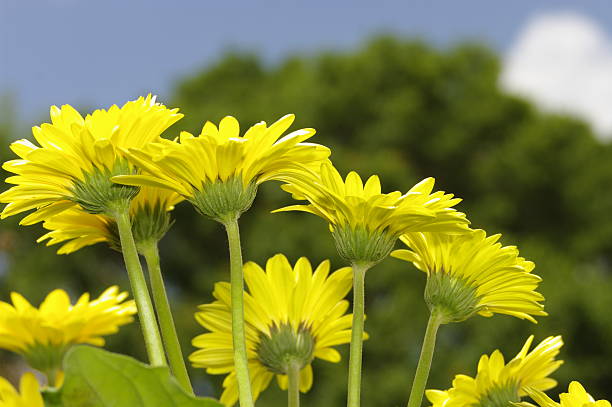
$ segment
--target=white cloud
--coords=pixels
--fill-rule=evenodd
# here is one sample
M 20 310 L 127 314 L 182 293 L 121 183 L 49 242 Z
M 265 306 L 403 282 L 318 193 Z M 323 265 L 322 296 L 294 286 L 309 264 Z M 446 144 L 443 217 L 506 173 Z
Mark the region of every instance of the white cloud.
M 592 19 L 574 12 L 558 12 L 538 15 L 531 19 L 522 30 L 506 56 L 501 81 L 502 86 L 509 91 L 526 96 L 534 101 L 544 110 L 559 112 L 567 112 L 583 118 L 591 123 L 596 133 L 603 139 L 612 139 L 612 39 Z

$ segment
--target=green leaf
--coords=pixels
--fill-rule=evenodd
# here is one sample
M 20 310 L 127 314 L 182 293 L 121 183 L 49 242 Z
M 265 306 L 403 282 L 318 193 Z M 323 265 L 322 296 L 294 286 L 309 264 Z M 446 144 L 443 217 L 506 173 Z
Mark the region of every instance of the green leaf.
M 130 357 L 87 346 L 77 346 L 70 350 L 64 360 L 65 380 L 60 392 L 61 396 L 61 406 L 67 407 L 224 407 L 217 400 L 206 398 L 197 398 L 186 393 L 171 375 L 168 367 L 152 367 L 144 364 Z

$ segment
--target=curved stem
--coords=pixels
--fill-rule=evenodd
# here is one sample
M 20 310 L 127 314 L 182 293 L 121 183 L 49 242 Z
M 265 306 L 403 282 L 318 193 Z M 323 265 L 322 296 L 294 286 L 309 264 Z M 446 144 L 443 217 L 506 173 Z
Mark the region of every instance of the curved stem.
M 160 328 L 170 367 L 174 375 L 179 383 L 188 393 L 193 394 L 192 387 L 183 356 L 177 334 L 161 271 L 158 246 L 156 241 L 150 241 L 139 246 L 147 264 L 153 298 L 156 312 L 159 319 Z
M 438 328 L 441 324 L 441 319 L 438 313 L 433 309 L 429 318 L 418 364 L 413 383 L 408 403 L 408 407 L 420 407 L 428 378 L 433 356 Z
M 240 407 L 253 407 L 254 404 L 252 396 L 247 356 L 244 317 L 243 295 L 244 291 L 243 266 L 238 222 L 237 216 L 224 222 L 229 242 L 231 283 L 232 334 L 234 354 L 234 361 L 238 384 Z
M 141 328 L 144 336 L 145 344 L 149 359 L 151 365 L 156 366 L 166 365 L 165 356 L 155 314 L 135 244 L 131 228 L 131 222 L 129 214 L 129 201 L 118 203 L 111 214 L 117 224 L 120 237 L 122 251 L 132 290 L 137 306 Z
M 372 266 L 368 264 L 353 264 L 353 313 L 352 332 L 350 348 L 349 373 L 348 382 L 348 394 L 347 407 L 359 407 L 360 403 L 361 380 L 362 358 L 363 336 L 364 329 L 365 275 L 366 271 Z
M 289 367 L 288 376 L 288 407 L 299 407 L 300 399 L 300 389 L 299 391 L 300 383 L 300 365 L 296 363 L 291 363 Z

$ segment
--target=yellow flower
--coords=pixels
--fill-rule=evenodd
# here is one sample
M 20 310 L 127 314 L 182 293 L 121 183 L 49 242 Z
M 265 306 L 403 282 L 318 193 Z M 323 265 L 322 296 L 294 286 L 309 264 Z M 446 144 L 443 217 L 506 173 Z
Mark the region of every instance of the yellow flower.
M 254 125 L 241 137 L 238 121 L 230 115 L 221 120 L 218 128 L 210 122 L 206 122 L 199 136 L 195 137 L 191 133 L 181 132 L 179 142 L 163 141 L 144 149 L 130 149 L 130 159 L 143 170 L 143 174 L 118 176 L 113 179 L 120 184 L 139 186 L 152 186 L 170 189 L 184 196 L 203 214 L 218 220 L 230 214 L 239 214 L 247 210 L 255 197 L 257 185 L 269 180 L 277 179 L 299 165 L 316 167 L 330 155 L 329 149 L 320 145 L 303 142 L 315 134 L 315 129 L 300 129 L 280 138 L 294 120 L 294 115 L 286 115 L 268 127 L 264 121 Z
M 249 292 L 245 292 L 245 312 L 247 347 L 250 374 L 255 398 L 266 388 L 275 375 L 281 388 L 287 388 L 287 363 L 298 363 L 301 368 L 300 389 L 304 393 L 311 388 L 313 377 L 311 362 L 315 357 L 332 362 L 338 362 L 341 356 L 332 346 L 350 342 L 352 315 L 346 313 L 349 304 L 344 298 L 349 291 L 352 281 L 350 267 L 341 268 L 330 275 L 330 261 L 323 261 L 314 272 L 308 260 L 302 256 L 292 268 L 285 256 L 279 254 L 268 260 L 265 271 L 255 263 L 245 263 L 244 273 Z M 213 294 L 216 299 L 213 303 L 201 305 L 196 317 L 199 323 L 210 332 L 197 336 L 193 341 L 193 345 L 200 348 L 189 357 L 194 367 L 206 368 L 209 374 L 228 374 L 223 384 L 225 388 L 220 401 L 229 406 L 235 404 L 238 398 L 237 384 L 232 350 L 230 285 L 226 283 L 217 283 Z
M 532 388 L 527 388 L 526 393 L 541 407 L 610 407 L 611 403 L 606 400 L 599 400 L 595 401 L 591 395 L 587 393 L 583 386 L 578 381 L 574 381 L 569 384 L 568 393 L 560 393 L 560 403 L 557 403 L 547 396 L 540 390 Z M 518 405 L 525 407 L 534 407 L 531 403 L 523 402 Z
M 21 377 L 19 393 L 5 378 L 0 377 L 0 407 L 44 407 L 44 404 L 43 400 L 36 377 L 31 373 L 26 373 Z
M 382 194 L 379 176 L 371 176 L 364 184 L 357 172 L 350 172 L 344 181 L 333 165 L 328 162 L 321 165 L 319 174 L 309 170 L 295 171 L 283 179 L 288 183 L 281 187 L 298 200 L 308 200 L 310 204 L 288 206 L 275 211 L 303 211 L 317 215 L 328 222 L 340 254 L 350 262 L 378 262 L 388 255 L 399 236 L 404 233 L 413 231 L 456 232 L 462 233 L 466 231 L 468 222 L 464 214 L 451 208 L 462 200 L 440 191 L 432 192 L 435 180 L 427 177 L 404 194 L 398 191 Z
M 117 333 L 119 326 L 132 322 L 136 307 L 133 301 L 124 301 L 127 297 L 127 292 L 119 293 L 118 287 L 114 286 L 104 291 L 97 299 L 91 301 L 88 293 L 82 295 L 73 306 L 67 293 L 60 289 L 52 291 L 41 304 L 39 308 L 35 308 L 23 297 L 14 291 L 11 295 L 12 304 L 0 301 L 0 348 L 15 352 L 24 356 L 32 367 L 49 374 L 54 373 L 60 368 L 63 355 L 74 344 L 89 344 L 102 347 L 105 342 L 102 336 Z
M 75 207 L 54 216 L 44 222 L 43 227 L 50 231 L 38 239 L 39 243 L 45 241 L 47 246 L 63 243 L 57 254 L 69 254 L 87 246 L 102 242 L 108 243 L 112 248 L 120 250 L 120 242 L 115 221 L 106 215 L 92 214 Z M 132 220 L 133 235 L 137 245 L 147 239 L 160 240 L 171 225 L 169 212 L 173 210 L 175 205 L 184 199 L 174 192 L 159 188 L 143 187 L 131 202 L 130 207 L 130 216 Z
M 391 256 L 411 262 L 419 269 L 427 273 L 428 279 L 425 296 L 431 310 L 435 309 L 444 316 L 447 322 L 464 320 L 475 313 L 488 317 L 496 313 L 506 314 L 536 322 L 533 316 L 544 316 L 543 305 L 539 302 L 545 299 L 536 290 L 541 280 L 539 276 L 532 274 L 535 264 L 519 256 L 518 249 L 514 246 L 503 247 L 498 241 L 501 235 L 486 236 L 484 230 L 476 230 L 471 233 L 453 236 L 435 233 L 407 233 L 400 238 L 411 250 L 395 250 Z
M 72 106 L 51 107 L 51 122 L 33 128 L 33 134 L 40 147 L 25 139 L 14 142 L 10 147 L 21 158 L 4 163 L 2 168 L 17 175 L 7 178 L 6 183 L 17 184 L 0 195 L 0 202 L 8 203 L 2 212 L 1 219 L 32 209 L 37 209 L 22 220 L 21 224 L 33 224 L 78 205 L 93 213 L 104 212 L 105 201 L 124 198 L 131 198 L 136 191 L 129 188 L 120 188 L 110 182 L 111 175 L 135 172 L 125 159 L 121 149 L 144 146 L 158 138 L 163 131 L 182 117 L 175 109 L 171 110 L 155 102 L 155 98 L 150 95 L 127 103 L 120 108 L 114 104 L 109 110 L 97 110 L 83 118 Z
M 555 359 L 563 343 L 560 336 L 546 338 L 529 353 L 534 336 L 530 336 L 519 353 L 509 363 L 505 364 L 503 354 L 498 350 L 494 351 L 490 356 L 484 355 L 480 358 L 477 375 L 473 378 L 466 375 L 457 375 L 453 381 L 453 387 L 447 391 L 433 390 L 427 390 L 425 394 L 434 407 L 507 407 L 527 394 L 528 388 L 544 391 L 554 387 L 557 381 L 547 377 L 556 370 L 563 362 Z

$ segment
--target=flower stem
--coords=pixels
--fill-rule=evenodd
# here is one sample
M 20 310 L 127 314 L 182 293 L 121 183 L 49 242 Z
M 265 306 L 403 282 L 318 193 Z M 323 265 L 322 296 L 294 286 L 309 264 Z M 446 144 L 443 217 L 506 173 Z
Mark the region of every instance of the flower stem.
M 294 362 L 289 365 L 288 378 L 288 407 L 299 407 L 300 399 L 300 389 L 299 391 L 300 383 L 300 365 Z
M 232 332 L 234 355 L 234 362 L 238 384 L 240 407 L 254 407 L 251 389 L 246 346 L 244 318 L 243 291 L 244 293 L 243 267 L 240 236 L 237 216 L 223 222 L 227 232 L 230 256 L 231 290 Z
M 364 264 L 358 263 L 353 265 L 353 313 L 352 332 L 350 348 L 349 373 L 348 382 L 348 396 L 347 407 L 360 407 L 361 378 L 363 337 L 364 327 L 364 312 L 365 292 L 364 288 L 366 271 L 372 266 L 369 264 Z
M 428 378 L 433 356 L 438 328 L 441 324 L 441 318 L 434 308 L 431 313 L 428 322 L 419 360 L 412 387 L 408 403 L 408 407 L 420 407 Z
M 177 334 L 161 271 L 159 253 L 157 242 L 153 241 L 149 241 L 139 246 L 143 255 L 146 260 L 154 303 L 158 318 L 169 364 L 175 377 L 176 377 L 179 383 L 188 393 L 193 394 L 192 387 L 183 356 Z
M 156 366 L 161 366 L 166 365 L 165 356 L 154 310 L 136 248 L 131 228 L 131 222 L 129 214 L 129 201 L 117 203 L 111 214 L 116 222 L 120 237 L 122 251 L 134 298 L 136 302 L 142 331 L 144 336 L 145 345 L 151 365 Z

